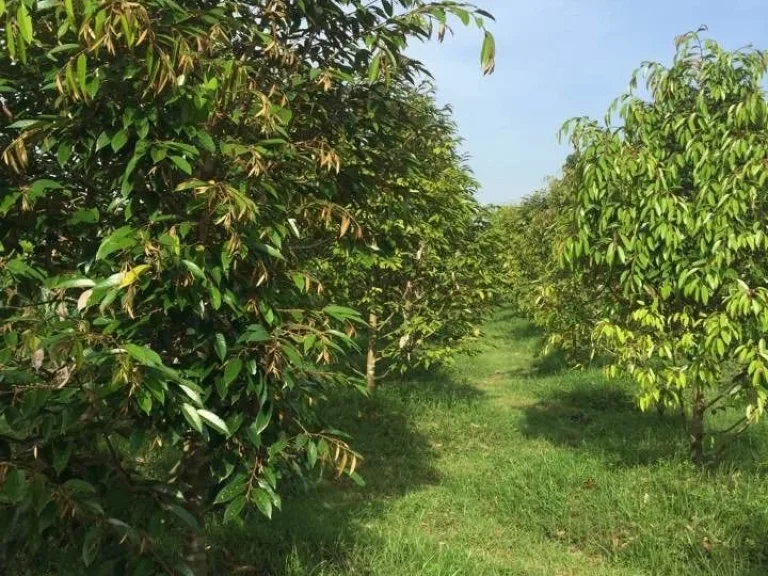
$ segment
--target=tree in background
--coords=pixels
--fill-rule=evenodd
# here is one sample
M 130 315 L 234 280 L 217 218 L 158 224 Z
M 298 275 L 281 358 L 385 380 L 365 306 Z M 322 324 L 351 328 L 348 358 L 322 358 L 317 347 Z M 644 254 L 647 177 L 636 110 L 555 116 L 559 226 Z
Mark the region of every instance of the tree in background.
M 504 240 L 504 248 L 500 253 L 509 296 L 513 305 L 547 334 L 543 353 L 560 349 L 572 365 L 584 365 L 590 361 L 592 354 L 591 327 L 597 317 L 594 291 L 598 288 L 562 267 L 560 263 L 560 244 L 568 236 L 570 228 L 565 218 L 565 212 L 574 192 L 573 157 L 564 165 L 562 176 L 549 179 L 546 187 L 525 198 L 518 204 L 496 208 L 492 225 Z
M 253 506 L 268 517 L 281 503 L 277 480 L 323 463 L 354 477 L 358 456 L 341 438 L 321 428 L 315 409 L 328 387 L 350 382 L 338 364 L 347 354 L 360 317 L 342 301 L 320 302 L 306 253 L 332 220 L 338 224 L 326 241 L 330 251 L 349 224 L 343 206 L 361 190 L 337 187 L 345 146 L 366 141 L 353 125 L 364 108 L 367 122 L 410 122 L 392 117 L 385 103 L 394 78 L 414 79 L 421 66 L 402 55 L 408 38 L 443 37 L 450 16 L 483 29 L 485 12 L 453 2 L 247 1 L 211 2 L 56 0 L 0 0 L 0 149 L 0 249 L 0 328 L 4 340 L 0 353 L 0 571 L 24 553 L 73 573 L 203 574 L 208 570 L 199 534 L 206 514 L 220 506 L 227 521 Z M 493 39 L 486 33 L 481 58 L 486 73 L 493 69 Z M 187 548 L 192 555 L 185 562 L 176 551 Z M 188 547 L 175 545 L 190 535 Z
M 387 108 L 384 122 L 377 118 L 363 131 L 365 142 L 352 141 L 348 147 L 351 157 L 341 168 L 337 183 L 350 202 L 345 206 L 344 225 L 359 232 L 336 244 L 330 259 L 323 252 L 314 267 L 330 301 L 347 301 L 351 307 L 363 311 L 369 325 L 360 329 L 366 343 L 366 379 L 369 390 L 375 388 L 377 361 L 386 360 L 387 371 L 442 362 L 467 336 L 475 332 L 497 289 L 494 260 L 495 248 L 483 228 L 482 211 L 474 197 L 476 184 L 458 151 L 458 141 L 449 110 L 436 108 L 429 85 L 417 90 L 405 85 L 379 104 Z
M 578 154 L 574 169 L 574 195 L 567 212 L 573 232 L 563 246 L 563 257 L 578 277 L 599 287 L 601 320 L 593 332 L 601 347 L 612 356 L 614 372 L 627 372 L 638 384 L 642 409 L 656 403 L 680 405 L 687 415 L 693 461 L 703 463 L 707 437 L 714 441 L 719 432 L 740 432 L 762 415 L 768 395 L 768 353 L 765 336 L 768 325 L 768 291 L 766 285 L 766 167 L 768 105 L 762 85 L 768 59 L 765 53 L 751 49 L 729 52 L 693 33 L 678 38 L 676 58 L 669 68 L 651 62 L 639 70 L 647 77 L 648 100 L 633 89 L 614 104 L 622 123 L 619 127 L 603 126 L 582 118 L 567 126 Z M 733 426 L 724 431 L 706 431 L 705 416 L 728 407 L 738 407 L 743 414 Z

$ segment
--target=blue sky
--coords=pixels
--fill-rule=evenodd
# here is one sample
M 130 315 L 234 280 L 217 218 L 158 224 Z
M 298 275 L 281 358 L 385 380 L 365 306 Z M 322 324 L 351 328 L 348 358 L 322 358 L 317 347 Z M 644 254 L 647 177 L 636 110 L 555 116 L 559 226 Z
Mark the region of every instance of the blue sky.
M 609 103 L 626 89 L 632 71 L 647 59 L 669 63 L 674 53 L 673 37 L 704 24 L 710 29 L 705 35 L 732 49 L 750 44 L 768 49 L 768 0 L 475 0 L 476 5 L 495 14 L 497 23 L 490 23 L 497 42 L 497 68 L 492 76 L 482 77 L 479 62 L 481 35 L 476 29 L 464 29 L 459 22 L 454 28 L 456 36 L 447 36 L 443 44 L 414 45 L 409 52 L 424 62 L 435 75 L 440 103 L 451 103 L 474 172 L 483 187 L 479 196 L 482 202 L 501 204 L 515 201 L 541 186 L 546 176 L 557 174 L 569 148 L 557 142 L 556 133 L 567 118 L 585 115 L 602 119 Z

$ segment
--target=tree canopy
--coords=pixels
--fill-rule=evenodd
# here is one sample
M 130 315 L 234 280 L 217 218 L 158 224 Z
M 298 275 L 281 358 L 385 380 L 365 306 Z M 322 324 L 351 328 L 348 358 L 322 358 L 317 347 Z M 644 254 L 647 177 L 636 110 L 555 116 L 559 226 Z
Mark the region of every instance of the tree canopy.
M 359 457 L 342 434 L 317 419 L 316 408 L 330 386 L 362 385 L 347 367 L 364 323 L 358 310 L 365 287 L 373 291 L 379 270 L 366 269 L 354 294 L 345 292 L 318 262 L 339 260 L 340 250 L 369 250 L 375 237 L 392 243 L 388 258 L 408 253 L 409 262 L 399 281 L 417 284 L 452 275 L 471 246 L 478 208 L 470 198 L 473 184 L 458 155 L 450 124 L 419 85 L 424 67 L 404 54 L 408 39 L 442 38 L 451 23 L 478 26 L 483 34 L 481 65 L 486 73 L 493 70 L 494 42 L 484 26 L 490 14 L 456 2 L 319 0 L 214 2 L 55 0 L 0 0 L 0 150 L 0 268 L 2 349 L 0 355 L 0 518 L 3 527 L 0 567 L 28 553 L 83 573 L 205 573 L 205 560 L 182 558 L 189 548 L 157 545 L 199 534 L 206 514 L 219 508 L 228 522 L 253 507 L 269 518 L 280 505 L 279 480 L 323 465 L 359 481 Z M 414 230 L 389 231 L 390 209 L 420 217 L 449 198 L 441 219 Z M 419 235 L 429 242 L 429 268 L 421 270 L 412 255 Z M 460 291 L 483 290 L 468 269 L 451 279 Z M 448 247 L 446 227 L 458 222 L 467 230 Z M 417 150 L 409 139 L 423 129 L 428 145 Z M 471 299 L 461 306 L 476 321 L 480 313 Z M 385 167 L 403 171 L 404 185 L 394 173 L 370 174 Z M 443 178 L 430 189 L 430 170 Z
M 765 168 L 768 105 L 762 86 L 768 58 L 765 53 L 751 49 L 730 52 L 694 33 L 679 37 L 673 65 L 647 64 L 631 80 L 634 88 L 641 73 L 647 80 L 648 98 L 634 89 L 617 101 L 608 113 L 618 112 L 621 124 L 617 127 L 580 119 L 566 126 L 577 151 L 572 201 L 564 213 L 573 231 L 562 245 L 562 258 L 569 268 L 594 286 L 593 297 L 599 298 L 601 313 L 593 334 L 599 346 L 613 358 L 613 369 L 630 374 L 639 386 L 641 408 L 657 403 L 679 405 L 690 412 L 689 430 L 694 461 L 703 462 L 706 437 L 717 441 L 717 430 L 705 435 L 704 415 L 727 406 L 741 405 L 743 416 L 729 431 L 737 431 L 757 419 L 764 412 L 766 393 L 766 348 L 765 231 L 766 207 L 762 192 L 768 173 Z M 690 408 L 683 404 L 689 390 Z

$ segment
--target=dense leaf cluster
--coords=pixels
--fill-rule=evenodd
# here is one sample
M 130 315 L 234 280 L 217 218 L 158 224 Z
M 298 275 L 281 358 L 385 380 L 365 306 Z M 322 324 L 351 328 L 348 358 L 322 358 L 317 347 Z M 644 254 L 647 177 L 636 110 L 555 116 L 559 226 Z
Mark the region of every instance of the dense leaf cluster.
M 492 226 L 505 240 L 505 247 L 501 253 L 508 297 L 519 313 L 527 317 L 547 335 L 542 352 L 546 353 L 556 350 L 563 352 L 573 365 L 586 365 L 592 358 L 592 325 L 600 316 L 600 311 L 595 302 L 595 286 L 560 266 L 560 246 L 574 228 L 564 218 L 564 212 L 572 200 L 574 177 L 572 157 L 564 168 L 561 177 L 549 179 L 546 187 L 525 198 L 516 205 L 502 206 L 495 209 Z
M 764 413 L 768 391 L 768 292 L 766 288 L 766 167 L 768 103 L 763 87 L 768 55 L 753 49 L 730 52 L 692 32 L 677 39 L 677 53 L 671 67 L 649 62 L 633 76 L 630 91 L 613 104 L 603 125 L 588 119 L 575 119 L 565 125 L 576 150 L 560 184 L 567 189 L 552 221 L 559 232 L 550 244 L 557 261 L 556 274 L 579 289 L 564 292 L 546 271 L 534 274 L 550 295 L 570 295 L 568 302 L 560 299 L 553 312 L 561 311 L 561 336 L 583 343 L 610 360 L 609 372 L 627 374 L 638 384 L 640 408 L 674 406 L 686 417 L 694 461 L 703 462 L 708 441 L 722 446 L 723 433 L 740 432 Z M 734 424 L 726 430 L 705 430 L 705 416 L 724 409 L 737 413 Z M 547 216 L 536 197 L 515 210 Z M 542 299 L 536 315 L 547 314 L 548 299 Z M 640 74 L 648 80 L 643 91 L 635 88 Z M 548 202 L 558 197 L 553 187 L 541 200 Z M 534 246 L 523 234 L 522 248 Z
M 422 67 L 402 54 L 408 38 L 442 37 L 451 21 L 484 27 L 485 12 L 455 2 L 318 0 L 213 2 L 57 0 L 0 0 L 0 216 L 0 526 L 0 572 L 22 552 L 75 573 L 205 573 L 205 559 L 196 536 L 209 510 L 220 508 L 228 521 L 253 508 L 268 517 L 280 506 L 279 479 L 323 465 L 356 479 L 359 458 L 341 434 L 318 421 L 315 408 L 329 386 L 356 384 L 345 364 L 364 325 L 358 310 L 369 312 L 368 294 L 393 301 L 392 285 L 409 292 L 414 307 L 429 287 L 439 286 L 446 309 L 406 316 L 404 295 L 388 336 L 414 350 L 440 332 L 441 347 L 465 337 L 491 287 L 475 256 L 483 225 L 470 191 L 475 187 L 460 159 L 450 120 L 416 84 Z M 486 31 L 480 58 L 484 71 L 493 70 L 494 40 Z

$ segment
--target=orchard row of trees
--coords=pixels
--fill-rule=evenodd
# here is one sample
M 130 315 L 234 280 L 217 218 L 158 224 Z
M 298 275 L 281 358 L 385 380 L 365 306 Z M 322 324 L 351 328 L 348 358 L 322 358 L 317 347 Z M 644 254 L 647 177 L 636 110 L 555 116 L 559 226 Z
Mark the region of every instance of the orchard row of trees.
M 493 265 L 501 237 L 473 196 L 476 185 L 461 156 L 450 111 L 436 106 L 421 65 L 404 54 L 408 40 L 442 39 L 451 25 L 475 25 L 483 35 L 480 66 L 488 74 L 495 64 L 487 12 L 448 0 L 230 0 L 225 2 L 156 0 L 0 0 L 0 335 L 0 573 L 34 556 L 37 574 L 47 569 L 76 574 L 204 574 L 208 571 L 202 525 L 212 510 L 232 522 L 251 508 L 268 517 L 281 505 L 280 480 L 323 468 L 359 481 L 360 458 L 343 434 L 318 418 L 317 407 L 332 387 L 373 388 L 380 374 L 439 362 L 475 332 L 482 315 L 498 295 L 500 279 Z
M 517 305 L 550 334 L 550 344 L 563 348 L 574 362 L 582 364 L 596 358 L 606 363 L 610 374 L 627 374 L 638 386 L 640 407 L 675 407 L 685 418 L 694 462 L 704 463 L 708 446 L 724 446 L 724 439 L 744 430 L 763 415 L 768 394 L 768 252 L 766 183 L 768 179 L 768 102 L 763 88 L 768 54 L 752 49 L 730 52 L 692 32 L 677 39 L 677 54 L 670 68 L 649 62 L 633 75 L 629 92 L 613 103 L 603 124 L 585 118 L 568 122 L 563 130 L 575 148 L 560 177 L 518 206 L 501 209 L 495 219 L 511 239 L 505 258 Z M 707 428 L 706 416 L 722 411 L 739 415 L 723 430 Z M 647 81 L 643 90 L 636 89 L 640 77 Z

